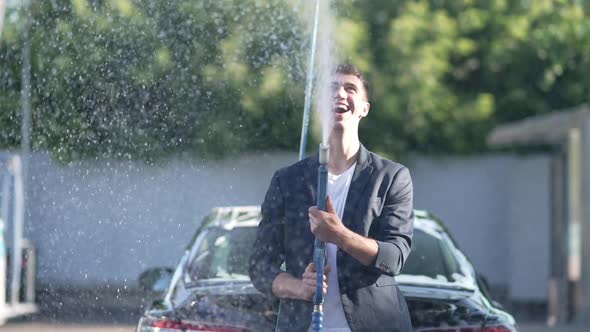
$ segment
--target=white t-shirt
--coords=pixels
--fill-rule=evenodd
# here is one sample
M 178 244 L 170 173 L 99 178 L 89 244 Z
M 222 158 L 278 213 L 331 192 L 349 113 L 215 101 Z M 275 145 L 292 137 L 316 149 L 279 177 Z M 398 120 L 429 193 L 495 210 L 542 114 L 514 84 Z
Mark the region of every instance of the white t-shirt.
M 324 331 L 329 332 L 351 332 L 348 323 L 345 317 L 339 289 L 339 283 L 337 275 L 337 252 L 338 248 L 333 243 L 327 243 L 326 247 L 327 263 L 331 268 L 328 278 L 328 290 L 324 300 Z M 339 175 L 328 174 L 328 180 L 327 193 L 330 197 L 337 215 L 342 219 L 346 200 L 356 165 L 356 161 L 350 168 L 343 173 Z

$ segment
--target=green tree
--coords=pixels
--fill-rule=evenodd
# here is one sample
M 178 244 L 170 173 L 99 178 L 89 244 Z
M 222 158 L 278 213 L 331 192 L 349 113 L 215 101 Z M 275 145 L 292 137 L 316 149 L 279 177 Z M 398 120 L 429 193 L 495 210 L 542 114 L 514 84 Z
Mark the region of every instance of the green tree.
M 309 4 L 301 0 L 168 0 L 54 0 L 33 2 L 32 50 L 33 78 L 33 144 L 36 149 L 47 149 L 62 160 L 100 156 L 151 159 L 181 152 L 207 157 L 239 152 L 280 149 L 298 150 L 305 78 L 310 38 Z M 590 91 L 590 25 L 587 2 L 560 0 L 455 0 L 382 0 L 364 1 L 333 1 L 338 13 L 334 36 L 342 60 L 352 62 L 368 73 L 373 89 L 371 114 L 361 125 L 363 141 L 372 149 L 393 157 L 406 152 L 467 154 L 486 150 L 485 137 L 495 125 L 587 102 Z M 19 145 L 22 29 L 17 8 L 9 7 L 0 46 L 0 149 Z
M 590 46 L 590 21 L 587 16 L 587 9 L 573 1 L 553 0 L 527 1 L 484 0 L 440 1 L 374 1 L 362 6 L 348 2 L 341 6 L 341 15 L 355 23 L 357 31 L 367 31 L 366 50 L 361 54 L 349 54 L 353 61 L 368 64 L 367 69 L 374 84 L 373 113 L 362 126 L 369 145 L 382 152 L 392 154 L 414 151 L 425 153 L 470 153 L 485 150 L 485 138 L 491 129 L 498 124 L 577 105 L 588 100 L 590 82 L 587 76 Z
M 148 159 L 182 151 L 209 156 L 250 149 L 295 147 L 298 138 L 289 134 L 297 117 L 290 111 L 301 104 L 302 79 L 298 69 L 303 40 L 300 25 L 291 6 L 283 1 L 243 1 L 71 0 L 59 0 L 48 2 L 35 2 L 33 8 L 33 83 L 34 144 L 37 149 L 47 149 L 63 160 L 97 156 L 139 158 Z M 4 146 L 17 144 L 19 123 L 20 57 L 21 33 L 14 27 L 10 36 L 2 39 L 0 63 L 11 70 L 5 72 L 0 98 L 6 101 L 6 110 L 0 120 L 7 130 L 1 138 Z

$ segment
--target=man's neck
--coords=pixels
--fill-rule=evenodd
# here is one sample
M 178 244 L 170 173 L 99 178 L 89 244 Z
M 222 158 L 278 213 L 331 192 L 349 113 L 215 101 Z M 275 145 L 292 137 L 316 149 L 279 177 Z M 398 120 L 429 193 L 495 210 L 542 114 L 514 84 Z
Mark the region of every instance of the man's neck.
M 339 133 L 332 133 L 329 140 L 329 154 L 330 152 L 328 167 L 330 173 L 337 175 L 341 174 L 347 170 L 353 163 L 357 161 L 360 149 L 360 142 L 356 133 L 349 135 L 351 136 L 346 137 L 345 133 L 341 132 Z

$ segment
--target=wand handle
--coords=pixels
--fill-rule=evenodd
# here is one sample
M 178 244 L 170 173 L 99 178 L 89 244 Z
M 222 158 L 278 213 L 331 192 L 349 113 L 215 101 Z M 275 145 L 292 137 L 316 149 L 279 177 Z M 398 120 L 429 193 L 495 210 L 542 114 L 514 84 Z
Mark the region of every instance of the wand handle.
M 321 332 L 323 329 L 323 286 L 325 255 L 325 243 L 316 238 L 314 244 L 314 260 L 317 270 L 317 286 L 314 298 L 314 308 L 312 316 L 312 332 Z M 320 147 L 319 157 L 320 165 L 318 169 L 317 206 L 320 210 L 326 211 L 327 209 L 326 203 L 327 195 L 328 166 L 327 165 L 329 156 L 328 153 L 328 146 L 321 144 Z

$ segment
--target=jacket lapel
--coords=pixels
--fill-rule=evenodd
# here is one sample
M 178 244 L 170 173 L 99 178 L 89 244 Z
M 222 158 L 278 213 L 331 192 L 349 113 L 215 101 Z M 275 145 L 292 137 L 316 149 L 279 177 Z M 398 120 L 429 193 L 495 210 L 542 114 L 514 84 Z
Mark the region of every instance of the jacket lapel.
M 359 156 L 347 197 L 342 220 L 345 226 L 351 228 L 354 218 L 354 213 L 359 201 L 363 194 L 364 190 L 370 179 L 373 171 L 372 161 L 368 151 L 362 144 L 360 148 Z

